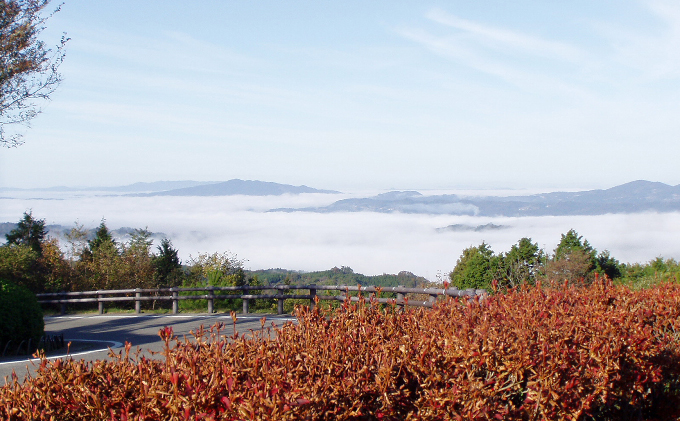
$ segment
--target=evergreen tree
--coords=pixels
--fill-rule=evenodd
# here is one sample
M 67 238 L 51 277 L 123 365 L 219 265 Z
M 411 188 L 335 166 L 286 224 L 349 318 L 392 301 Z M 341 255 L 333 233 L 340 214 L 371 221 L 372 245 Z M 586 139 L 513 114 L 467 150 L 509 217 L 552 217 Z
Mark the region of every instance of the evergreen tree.
M 449 276 L 452 282 L 452 286 L 462 289 L 473 288 L 477 289 L 480 288 L 490 290 L 492 282 L 499 270 L 501 261 L 486 243 L 482 241 L 482 244 L 476 247 L 470 247 L 464 250 L 455 267 Z
M 605 275 L 611 279 L 616 279 L 622 277 L 622 266 L 620 262 L 616 259 L 611 256 L 609 250 L 604 250 L 597 255 L 596 261 L 597 271 L 601 274 Z
M 42 253 L 42 244 L 45 240 L 47 233 L 44 219 L 35 219 L 32 214 L 32 210 L 28 212 L 24 212 L 23 218 L 18 222 L 18 226 L 7 234 L 6 235 L 7 244 L 11 244 L 29 246 L 39 257 Z
M 583 252 L 591 257 L 593 261 L 593 265 L 596 255 L 596 250 L 590 245 L 588 241 L 583 239 L 574 229 L 570 229 L 566 234 L 562 234 L 560 242 L 555 250 L 554 255 L 554 260 L 560 260 L 568 257 L 569 254 L 576 251 Z
M 565 281 L 571 284 L 580 285 L 586 285 L 592 282 L 597 264 L 596 259 L 597 251 L 572 228 L 566 234 L 562 234 L 560 242 L 556 248 L 552 259 L 546 266 L 546 270 L 547 280 L 551 283 L 558 285 Z
M 165 237 L 157 248 L 159 253 L 154 258 L 154 263 L 155 272 L 154 276 L 158 287 L 175 286 L 181 284 L 181 262 L 178 256 L 178 250 L 173 247 L 171 241 Z
M 539 247 L 537 243 L 533 243 L 531 239 L 526 237 L 519 240 L 517 244 L 513 245 L 510 250 L 502 257 L 502 269 L 500 273 L 503 281 L 510 287 L 518 286 L 523 283 L 534 284 L 537 276 L 541 269 L 543 263 L 544 253 Z
M 97 250 L 103 247 L 115 247 L 116 243 L 111 234 L 108 228 L 105 223 L 103 218 L 98 228 L 96 229 L 95 236 L 92 240 L 88 241 L 88 246 L 91 253 L 93 253 Z

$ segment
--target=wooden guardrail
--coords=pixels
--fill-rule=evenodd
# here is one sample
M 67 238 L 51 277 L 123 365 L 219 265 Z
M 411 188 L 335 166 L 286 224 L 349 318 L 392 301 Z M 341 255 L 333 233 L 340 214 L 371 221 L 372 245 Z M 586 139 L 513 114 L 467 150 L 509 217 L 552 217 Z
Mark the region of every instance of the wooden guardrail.
M 395 287 L 369 287 L 338 285 L 334 286 L 320 285 L 276 285 L 272 286 L 245 286 L 174 288 L 105 290 L 74 292 L 50 293 L 37 294 L 40 304 L 61 304 L 61 315 L 65 314 L 66 304 L 75 303 L 98 303 L 99 314 L 103 314 L 105 302 L 112 302 L 135 301 L 135 313 L 141 313 L 141 301 L 172 301 L 172 313 L 177 314 L 179 310 L 179 300 L 187 300 L 206 299 L 208 304 L 207 309 L 208 313 L 214 313 L 214 299 L 243 299 L 243 313 L 248 313 L 250 300 L 263 299 L 278 299 L 278 314 L 283 314 L 284 300 L 289 299 L 310 299 L 310 309 L 315 306 L 315 297 L 321 300 L 329 300 L 344 301 L 349 297 L 353 301 L 359 301 L 358 296 L 349 296 L 350 292 L 377 293 L 379 289 L 382 293 L 396 293 L 396 298 L 375 298 L 380 303 L 393 303 L 400 306 L 406 305 L 432 307 L 439 296 L 465 297 L 483 296 L 488 292 L 482 289 L 470 289 L 462 290 L 455 288 L 409 288 L 401 286 Z M 429 295 L 428 300 L 408 300 L 407 294 Z M 260 291 L 275 290 L 276 294 L 247 294 L 252 290 Z M 317 291 L 341 291 L 345 294 L 334 295 L 317 294 Z M 310 294 L 284 294 L 290 290 L 308 290 Z M 181 292 L 207 292 L 199 295 L 180 295 Z M 221 294 L 218 292 L 232 292 L 238 290 L 242 293 Z

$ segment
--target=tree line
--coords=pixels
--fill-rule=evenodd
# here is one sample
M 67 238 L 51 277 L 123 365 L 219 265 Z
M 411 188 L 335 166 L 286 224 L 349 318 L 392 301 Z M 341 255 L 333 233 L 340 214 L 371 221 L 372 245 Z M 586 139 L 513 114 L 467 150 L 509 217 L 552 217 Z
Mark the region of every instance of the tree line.
M 345 266 L 341 266 L 322 271 L 305 272 L 283 269 L 272 269 L 248 271 L 249 275 L 256 276 L 266 284 L 271 285 L 279 284 L 294 285 L 352 285 L 371 286 L 394 287 L 401 286 L 415 288 L 426 288 L 432 286 L 432 283 L 425 278 L 406 271 L 402 271 L 397 274 L 367 275 L 355 272 L 351 267 Z
M 48 237 L 44 219 L 36 219 L 31 212 L 26 212 L 15 228 L 6 235 L 6 243 L 0 247 L 0 278 L 25 286 L 34 293 L 72 291 L 170 287 L 257 285 L 257 278 L 246 278 L 242 261 L 229 252 L 207 254 L 200 253 L 185 264 L 181 262 L 177 250 L 167 238 L 162 239 L 157 247 L 153 248 L 152 233 L 145 229 L 137 229 L 132 232 L 128 241 L 123 242 L 116 240 L 103 219 L 92 236 L 82 225 L 77 225 L 65 234 L 66 244 L 62 245 L 57 238 Z
M 477 246 L 471 246 L 463 251 L 449 277 L 452 286 L 460 288 L 475 288 L 492 289 L 494 283 L 501 289 L 513 288 L 522 285 L 534 285 L 539 282 L 551 284 L 559 284 L 588 285 L 596 279 L 605 277 L 617 283 L 627 284 L 633 287 L 649 286 L 663 280 L 677 280 L 680 273 L 680 266 L 676 260 L 658 257 L 649 262 L 628 264 L 622 263 L 611 255 L 608 250 L 598 251 L 572 228 L 566 233 L 561 235 L 560 241 L 552 253 L 547 252 L 539 247 L 531 238 L 522 238 L 506 252 L 496 253 L 484 242 Z

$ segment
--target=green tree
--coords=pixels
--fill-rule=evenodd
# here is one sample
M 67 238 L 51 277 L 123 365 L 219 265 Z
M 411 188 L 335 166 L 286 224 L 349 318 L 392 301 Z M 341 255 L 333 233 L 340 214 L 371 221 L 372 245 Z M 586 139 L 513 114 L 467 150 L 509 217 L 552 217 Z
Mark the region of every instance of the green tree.
M 513 245 L 510 250 L 502 256 L 502 261 L 500 273 L 500 277 L 504 282 L 504 286 L 513 287 L 526 283 L 531 285 L 535 284 L 536 278 L 541 271 L 544 259 L 544 253 L 539 247 L 537 243 L 533 243 L 531 239 L 526 237 L 519 240 L 517 244 Z
M 153 257 L 153 264 L 155 269 L 154 276 L 157 287 L 163 287 L 176 286 L 181 284 L 182 276 L 182 268 L 181 261 L 178 255 L 178 250 L 174 249 L 169 239 L 164 238 L 158 247 L 158 254 Z
M 3 245 L 0 249 L 0 279 L 5 279 L 19 285 L 22 285 L 34 292 L 39 291 L 41 283 L 38 274 L 38 260 L 39 256 L 30 246 L 13 244 L 11 245 Z
M 80 262 L 80 270 L 82 278 L 81 287 L 86 290 L 109 289 L 121 289 L 127 287 L 126 283 L 126 273 L 124 263 L 118 250 L 113 242 L 102 242 L 91 253 L 88 248 L 86 255 L 86 259 Z
M 10 245 L 24 245 L 29 247 L 40 256 L 42 253 L 42 244 L 47 236 L 47 232 L 45 228 L 45 219 L 35 219 L 32 214 L 32 210 L 28 212 L 24 212 L 23 218 L 18 223 L 17 227 L 9 232 L 6 236 L 7 244 Z
M 51 238 L 42 243 L 42 254 L 37 261 L 40 273 L 41 287 L 39 292 L 51 292 L 68 291 L 72 289 L 75 274 L 73 268 L 66 259 L 57 239 Z
M 87 250 L 89 253 L 88 244 L 88 232 L 83 225 L 76 222 L 74 227 L 64 235 L 68 243 L 68 250 L 67 252 L 69 261 L 74 264 L 76 260 L 81 259 L 83 254 Z
M 621 276 L 619 282 L 626 284 L 634 288 L 643 288 L 652 286 L 664 281 L 673 280 L 676 282 L 680 279 L 680 264 L 674 259 L 666 259 L 658 257 L 646 263 L 620 264 Z
M 11 147 L 21 145 L 22 134 L 15 130 L 11 133 L 7 133 L 7 127 L 28 126 L 30 122 L 40 111 L 38 103 L 49 98 L 62 81 L 58 69 L 63 61 L 68 38 L 64 35 L 54 51 L 46 47 L 44 42 L 38 39 L 38 35 L 44 30 L 46 20 L 59 10 L 58 8 L 46 17 L 42 17 L 41 13 L 47 6 L 50 0 L 0 0 L 0 145 Z
M 243 261 L 238 259 L 236 255 L 228 252 L 220 253 L 216 252 L 211 254 L 205 253 L 201 253 L 195 258 L 191 257 L 190 268 L 189 273 L 190 277 L 189 282 L 195 284 L 218 286 L 241 286 L 246 284 L 245 275 L 243 268 Z
M 480 246 L 466 248 L 458 260 L 453 270 L 449 275 L 453 286 L 457 288 L 464 289 L 470 288 L 491 290 L 491 286 L 492 282 L 499 270 L 501 261 L 486 243 L 482 242 Z
M 153 257 L 151 253 L 151 248 L 153 241 L 151 238 L 152 234 L 148 229 L 135 229 L 132 233 L 129 242 L 123 245 L 121 254 L 123 266 L 123 269 L 126 273 L 125 277 L 127 281 L 126 287 L 131 288 L 149 288 L 153 287 L 153 278 L 154 272 Z
M 135 253 L 149 255 L 150 251 L 153 241 L 151 238 L 153 234 L 149 231 L 148 227 L 144 229 L 134 229 L 131 235 L 128 247 L 129 250 Z
M 80 288 L 88 290 L 99 289 L 120 289 L 128 287 L 126 268 L 116 241 L 113 238 L 106 224 L 103 218 L 95 233 L 95 237 L 88 242 L 88 247 L 84 249 L 81 255 L 81 260 L 79 264 L 80 284 Z
M 88 241 L 88 247 L 90 253 L 95 253 L 95 251 L 102 247 L 105 247 L 110 250 L 112 249 L 116 249 L 117 245 L 105 223 L 103 218 L 95 232 L 95 236 L 92 240 Z
M 247 284 L 245 273 L 243 269 L 243 261 L 238 259 L 236 255 L 228 252 L 220 253 L 216 252 L 211 254 L 207 253 L 201 253 L 196 257 L 190 257 L 190 266 L 188 271 L 188 275 L 184 280 L 183 286 L 187 287 L 204 286 L 242 286 Z M 217 300 L 214 306 L 238 310 L 242 303 L 241 299 L 230 299 L 226 298 L 234 293 L 225 293 L 221 292 L 216 294 L 225 297 L 225 300 Z M 180 301 L 180 308 L 193 310 L 199 308 L 205 308 L 206 303 L 205 300 L 197 300 L 192 302 L 186 301 Z
M 597 251 L 590 245 L 588 241 L 583 239 L 574 229 L 570 229 L 566 234 L 562 234 L 560 242 L 554 252 L 554 259 L 559 260 L 567 257 L 571 253 L 575 251 L 581 251 L 591 256 L 594 264 Z
M 622 275 L 622 265 L 618 260 L 611 256 L 609 250 L 605 250 L 597 254 L 596 261 L 597 272 L 602 275 L 606 275 L 610 279 L 619 279 Z
M 572 228 L 567 233 L 561 235 L 561 239 L 554 252 L 553 257 L 546 265 L 546 279 L 550 284 L 558 285 L 566 281 L 571 284 L 582 285 L 591 283 L 594 278 L 595 269 L 597 268 L 596 258 L 597 252 L 589 243 Z

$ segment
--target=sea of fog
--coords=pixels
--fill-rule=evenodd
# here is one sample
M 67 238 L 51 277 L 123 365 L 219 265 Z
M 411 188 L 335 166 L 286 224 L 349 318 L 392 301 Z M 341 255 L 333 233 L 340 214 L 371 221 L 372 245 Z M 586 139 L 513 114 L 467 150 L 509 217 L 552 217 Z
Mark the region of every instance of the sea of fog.
M 552 251 L 559 241 L 561 234 L 573 228 L 599 250 L 608 249 L 614 257 L 624 262 L 646 262 L 658 256 L 680 259 L 680 213 L 650 213 L 591 216 L 527 217 L 515 218 L 372 213 L 368 212 L 349 213 L 267 212 L 274 208 L 294 208 L 324 206 L 342 198 L 372 195 L 378 192 L 363 192 L 359 194 L 313 194 L 258 197 L 246 196 L 204 197 L 131 197 L 98 195 L 94 192 L 82 194 L 4 192 L 0 202 L 0 222 L 17 222 L 25 211 L 32 210 L 34 217 L 44 218 L 47 224 L 74 225 L 75 221 L 89 228 L 96 227 L 103 217 L 111 230 L 123 227 L 142 228 L 168 235 L 184 261 L 201 252 L 229 251 L 244 259 L 246 269 L 282 268 L 309 271 L 330 269 L 335 266 L 349 266 L 357 272 L 369 275 L 409 271 L 432 280 L 451 271 L 464 248 L 486 242 L 497 252 L 506 251 L 522 237 L 530 237 L 547 251 Z M 458 224 L 477 226 L 489 223 L 508 227 L 490 231 L 456 231 L 438 232 L 437 228 Z M 483 193 L 499 195 L 498 191 Z

